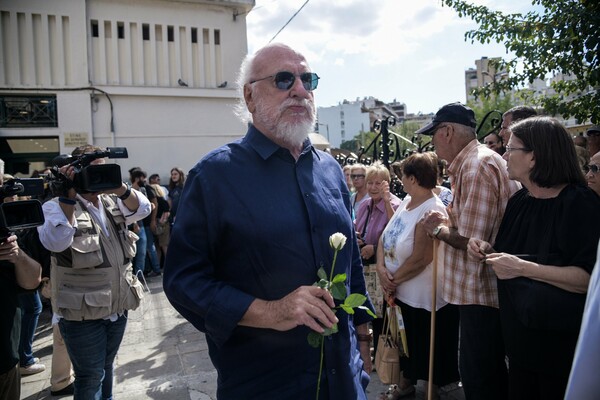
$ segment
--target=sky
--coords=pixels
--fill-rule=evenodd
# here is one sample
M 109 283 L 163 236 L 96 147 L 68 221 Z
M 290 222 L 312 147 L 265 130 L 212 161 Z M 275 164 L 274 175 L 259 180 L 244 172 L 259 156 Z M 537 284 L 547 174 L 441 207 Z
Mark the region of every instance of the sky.
M 455 11 L 442 5 L 441 0 L 310 0 L 296 16 L 273 41 L 286 44 L 304 54 L 312 70 L 321 77 L 314 95 L 317 107 L 333 106 L 343 101 L 372 96 L 384 102 L 400 101 L 406 104 L 408 113 L 433 113 L 445 104 L 457 101 L 466 102 L 464 71 L 475 66 L 475 60 L 485 56 L 510 58 L 503 45 L 494 43 L 483 45 L 464 40 L 465 32 L 478 26 L 468 18 L 459 18 Z M 307 0 L 256 0 L 256 6 L 247 16 L 248 51 L 252 53 L 267 44 L 303 4 Z M 473 3 L 484 4 L 496 11 L 525 13 L 532 8 L 531 2 L 520 0 L 474 0 Z

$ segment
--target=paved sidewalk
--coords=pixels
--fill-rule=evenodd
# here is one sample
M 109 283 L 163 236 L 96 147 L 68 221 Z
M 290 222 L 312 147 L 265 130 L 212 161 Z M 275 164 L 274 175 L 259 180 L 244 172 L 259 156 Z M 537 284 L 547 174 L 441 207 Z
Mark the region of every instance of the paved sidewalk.
M 151 291 L 139 309 L 130 313 L 126 333 L 115 362 L 115 377 L 114 396 L 116 400 L 216 400 L 216 386 L 217 374 L 210 360 L 204 335 L 198 331 L 172 308 L 163 292 L 161 277 L 148 278 L 148 285 Z M 52 332 L 50 324 L 51 312 L 45 307 L 39 322 L 34 345 L 34 353 L 48 369 L 42 373 L 22 378 L 22 400 L 58 399 L 50 395 L 50 373 L 52 346 Z M 371 373 L 371 383 L 367 390 L 369 400 L 375 400 L 378 394 L 386 390 L 387 386 L 382 384 L 375 373 Z M 461 388 L 451 387 L 449 392 L 443 394 L 441 400 L 465 400 Z M 419 383 L 416 395 L 405 399 L 424 399 L 423 382 Z M 73 396 L 63 396 L 60 399 L 72 400 Z

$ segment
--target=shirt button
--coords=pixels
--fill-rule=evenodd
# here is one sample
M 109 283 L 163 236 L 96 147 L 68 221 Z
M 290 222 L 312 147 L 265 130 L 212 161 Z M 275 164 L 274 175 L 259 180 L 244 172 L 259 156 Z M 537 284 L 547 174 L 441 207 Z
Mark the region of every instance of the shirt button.
M 332 375 L 335 375 L 336 373 L 336 369 L 332 369 L 331 372 Z

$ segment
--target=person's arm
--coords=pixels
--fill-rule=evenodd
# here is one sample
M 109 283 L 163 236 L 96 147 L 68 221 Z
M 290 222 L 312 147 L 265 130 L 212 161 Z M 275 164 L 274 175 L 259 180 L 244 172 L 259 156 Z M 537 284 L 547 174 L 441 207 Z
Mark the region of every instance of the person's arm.
M 5 260 L 14 264 L 15 276 L 17 284 L 24 289 L 36 289 L 39 285 L 41 281 L 41 267 L 39 263 L 27 255 L 18 245 L 16 235 L 12 235 L 0 244 L 0 260 Z
M 135 189 L 131 188 L 131 192 L 128 198 L 124 200 L 120 199 L 117 200 L 117 204 L 126 219 L 126 224 L 130 225 L 144 218 L 150 214 L 151 210 L 151 203 L 142 193 Z
M 590 274 L 582 268 L 575 266 L 567 266 L 559 267 L 550 265 L 546 265 L 524 260 L 512 255 L 505 253 L 493 253 L 486 256 L 485 263 L 491 265 L 499 279 L 510 279 L 518 277 L 524 277 L 547 283 L 567 291 L 577 293 L 586 293 L 588 288 L 590 278 Z
M 417 224 L 415 227 L 413 251 L 411 254 L 393 275 L 393 283 L 396 285 L 411 279 L 419 274 L 432 262 L 433 256 L 433 240 L 428 235 L 424 228 L 421 224 Z
M 457 229 L 449 227 L 445 225 L 441 225 L 440 230 L 436 237 L 440 240 L 445 242 L 451 246 L 458 249 L 466 250 L 469 240 L 470 239 L 459 234 Z
M 387 181 L 383 181 L 381 190 L 382 188 L 383 193 L 382 197 L 384 201 L 387 220 L 388 222 L 394 214 L 395 210 L 398 206 L 397 204 L 394 208 L 394 205 L 392 203 L 392 196 L 389 190 L 389 184 Z
M 62 252 L 71 246 L 77 226 L 77 222 L 73 215 L 73 210 L 70 213 L 65 211 L 63 206 L 69 206 L 74 210 L 74 206 L 60 203 L 55 201 L 47 201 L 42 206 L 44 214 L 44 224 L 38 227 L 40 241 L 45 248 L 54 252 Z M 72 220 L 68 220 L 67 214 L 71 215 Z
M 128 215 L 136 212 L 140 205 L 139 198 L 141 193 L 127 185 L 128 184 L 123 183 L 119 188 L 104 192 L 107 194 L 113 194 L 117 195 L 121 203 L 126 207 L 128 212 L 125 212 L 124 215 Z
M 370 344 L 372 340 L 372 335 L 369 334 L 368 325 L 367 323 L 363 324 L 357 325 L 355 327 L 357 336 L 357 340 L 359 344 L 359 349 L 363 363 L 363 369 L 369 374 L 371 373 L 373 368 L 371 358 L 370 348 Z

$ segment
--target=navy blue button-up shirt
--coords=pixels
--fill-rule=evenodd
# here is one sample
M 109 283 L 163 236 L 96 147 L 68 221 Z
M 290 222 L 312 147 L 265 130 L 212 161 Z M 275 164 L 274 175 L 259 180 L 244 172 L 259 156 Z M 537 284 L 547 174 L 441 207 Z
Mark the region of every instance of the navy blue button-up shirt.
M 308 327 L 302 326 L 285 332 L 237 326 L 254 299 L 278 300 L 302 285 L 310 285 L 317 281 L 317 271 L 322 265 L 328 273 L 334 256 L 328 241 L 330 234 L 341 232 L 348 238 L 346 246 L 339 252 L 334 273 L 347 273 L 348 293 L 366 293 L 360 256 L 350 215 L 349 194 L 341 168 L 330 155 L 314 149 L 307 140 L 298 161 L 252 126 L 244 138 L 211 152 L 191 170 L 184 188 L 170 242 L 163 281 L 165 292 L 173 306 L 199 330 L 206 333 L 210 356 L 218 372 L 218 399 L 311 399 L 315 397 L 320 355 L 318 350 L 307 344 Z M 325 339 L 324 368 L 321 391 L 324 397 L 334 400 L 365 399 L 362 365 L 353 327 L 367 322 L 372 318 L 359 309 L 352 317 L 340 310 L 336 314 L 339 319 L 339 332 Z

